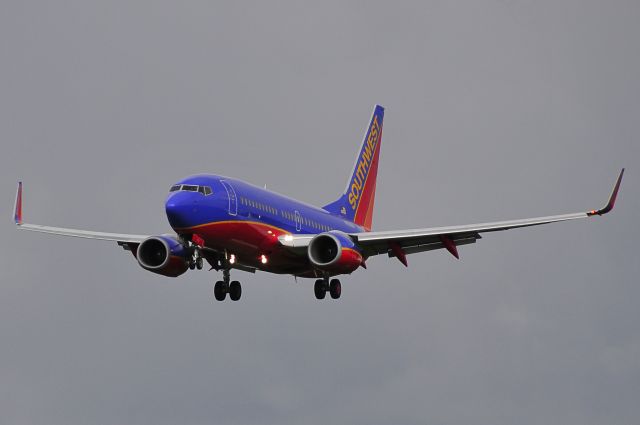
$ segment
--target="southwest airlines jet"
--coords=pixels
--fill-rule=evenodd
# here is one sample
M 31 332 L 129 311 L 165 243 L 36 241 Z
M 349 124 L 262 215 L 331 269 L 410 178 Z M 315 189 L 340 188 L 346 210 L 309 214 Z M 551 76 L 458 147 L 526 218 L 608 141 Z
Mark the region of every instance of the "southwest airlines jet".
M 142 268 L 164 276 L 177 277 L 189 270 L 202 269 L 205 261 L 216 271 L 222 271 L 223 278 L 214 285 L 214 297 L 221 302 L 228 295 L 233 302 L 241 299 L 242 287 L 238 281 L 231 281 L 230 272 L 236 270 L 253 273 L 260 271 L 315 279 L 314 293 L 317 299 L 324 299 L 328 291 L 333 300 L 341 297 L 341 283 L 335 276 L 351 273 L 366 266 L 366 259 L 381 254 L 396 258 L 407 267 L 407 255 L 431 250 L 444 249 L 459 259 L 458 246 L 475 243 L 485 233 L 604 215 L 613 209 L 624 170 L 620 173 L 608 202 L 602 209 L 586 212 L 498 222 L 457 226 L 385 231 L 372 231 L 372 221 L 384 115 L 384 108 L 376 105 L 345 190 L 335 201 L 319 208 L 230 177 L 203 174 L 187 177 L 171 186 L 165 205 L 167 218 L 175 234 L 149 235 L 117 234 L 29 224 L 22 222 L 22 183 L 18 184 L 14 220 L 19 229 L 74 237 L 114 241 L 133 254 Z

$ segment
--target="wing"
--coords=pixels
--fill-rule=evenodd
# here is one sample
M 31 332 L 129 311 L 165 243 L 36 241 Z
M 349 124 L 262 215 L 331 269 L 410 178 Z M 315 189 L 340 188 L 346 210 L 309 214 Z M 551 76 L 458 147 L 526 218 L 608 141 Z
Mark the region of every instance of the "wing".
M 457 258 L 459 258 L 457 246 L 474 243 L 482 238 L 481 233 L 500 231 L 517 228 L 534 226 L 551 223 L 600 216 L 609 212 L 613 209 L 625 169 L 622 169 L 607 203 L 602 209 L 584 212 L 488 223 L 444 227 L 389 231 L 354 233 L 348 234 L 363 251 L 365 257 L 382 254 L 387 254 L 391 257 L 397 257 L 406 267 L 407 263 L 406 255 L 421 252 L 444 248 Z M 296 252 L 302 254 L 315 235 L 287 235 L 279 238 L 281 244 Z
M 403 264 L 407 265 L 406 254 L 421 252 L 444 248 L 457 258 L 459 258 L 456 246 L 474 243 L 481 238 L 482 233 L 499 231 L 517 228 L 534 226 L 557 222 L 581 219 L 596 216 L 600 216 L 609 212 L 613 209 L 624 172 L 624 167 L 618 177 L 610 197 L 605 207 L 587 212 L 496 222 L 457 226 L 391 231 L 356 233 L 350 235 L 364 251 L 366 255 L 387 254 L 391 257 L 397 257 Z
M 93 231 L 65 228 L 31 224 L 24 223 L 22 217 L 22 182 L 19 182 L 17 192 L 14 211 L 14 221 L 18 229 L 66 236 L 102 240 L 115 241 L 124 246 L 131 244 L 139 244 L 149 236 L 143 235 L 139 235 L 99 232 Z

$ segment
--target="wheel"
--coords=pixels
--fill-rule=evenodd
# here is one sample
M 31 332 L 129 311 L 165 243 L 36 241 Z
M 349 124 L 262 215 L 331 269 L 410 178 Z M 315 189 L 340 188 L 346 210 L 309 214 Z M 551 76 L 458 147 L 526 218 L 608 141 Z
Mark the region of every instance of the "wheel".
M 341 294 L 341 284 L 339 280 L 337 279 L 332 279 L 330 283 L 330 286 L 329 290 L 330 294 L 333 299 L 337 299 L 340 298 Z
M 196 267 L 198 270 L 202 270 L 203 266 L 203 261 L 202 257 L 198 257 L 196 260 Z
M 227 285 L 222 281 L 217 281 L 214 286 L 214 296 L 217 301 L 223 301 L 226 297 L 227 291 L 228 293 Z
M 236 281 L 232 281 L 230 284 L 229 289 L 229 295 L 231 300 L 234 301 L 238 301 L 241 297 L 242 292 L 242 288 L 240 282 Z
M 190 270 L 194 270 L 196 266 L 196 264 L 192 259 L 189 263 L 189 268 Z
M 320 300 L 320 299 L 324 299 L 327 291 L 326 285 L 324 280 L 323 279 L 319 279 L 315 281 L 314 289 L 315 297 Z

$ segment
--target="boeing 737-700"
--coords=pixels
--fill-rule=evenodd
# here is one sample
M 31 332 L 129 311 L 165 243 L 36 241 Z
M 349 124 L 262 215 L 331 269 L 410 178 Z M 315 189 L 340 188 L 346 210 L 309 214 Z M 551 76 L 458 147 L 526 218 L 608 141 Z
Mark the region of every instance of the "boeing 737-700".
M 396 258 L 407 267 L 407 255 L 443 248 L 459 259 L 458 246 L 476 243 L 484 233 L 598 216 L 608 213 L 613 208 L 624 171 L 620 172 L 611 195 L 605 207 L 587 212 L 469 225 L 404 230 L 372 231 L 372 221 L 384 115 L 384 108 L 378 105 L 374 110 L 344 192 L 334 201 L 322 207 L 316 207 L 233 178 L 207 174 L 194 175 L 180 180 L 170 187 L 164 210 L 174 234 L 151 235 L 117 234 L 23 223 L 22 197 L 22 182 L 18 183 L 14 219 L 18 229 L 75 237 L 113 241 L 132 253 L 142 268 L 164 276 L 177 277 L 189 270 L 202 269 L 205 261 L 215 270 L 222 273 L 222 279 L 214 284 L 215 299 L 221 301 L 228 297 L 235 302 L 241 298 L 242 288 L 238 281 L 231 281 L 230 272 L 236 270 L 253 273 L 260 271 L 315 279 L 314 291 L 317 299 L 324 299 L 328 292 L 333 299 L 340 298 L 342 290 L 339 275 L 350 274 L 360 268 L 366 268 L 366 259 L 381 254 Z

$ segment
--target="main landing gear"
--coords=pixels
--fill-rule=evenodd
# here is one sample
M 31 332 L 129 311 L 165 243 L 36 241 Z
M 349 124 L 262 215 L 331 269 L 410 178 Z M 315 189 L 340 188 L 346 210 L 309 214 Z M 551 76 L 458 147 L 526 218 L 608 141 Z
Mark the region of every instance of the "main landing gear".
M 238 301 L 241 297 L 242 292 L 242 288 L 240 282 L 236 281 L 230 281 L 230 271 L 227 269 L 223 269 L 223 281 L 217 281 L 214 286 L 214 291 L 213 289 L 214 296 L 217 301 L 224 301 L 228 293 L 229 297 L 232 301 Z
M 341 295 L 341 282 L 337 279 L 333 279 L 325 278 L 316 280 L 314 288 L 315 297 L 320 300 L 325 298 L 328 291 L 332 299 L 339 299 Z

